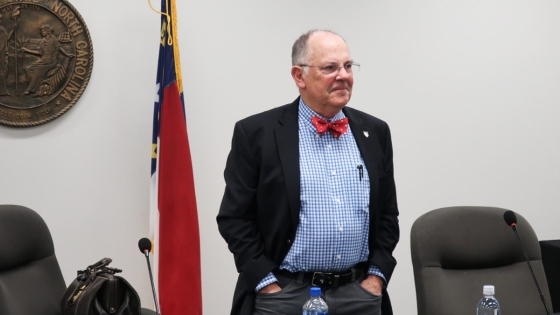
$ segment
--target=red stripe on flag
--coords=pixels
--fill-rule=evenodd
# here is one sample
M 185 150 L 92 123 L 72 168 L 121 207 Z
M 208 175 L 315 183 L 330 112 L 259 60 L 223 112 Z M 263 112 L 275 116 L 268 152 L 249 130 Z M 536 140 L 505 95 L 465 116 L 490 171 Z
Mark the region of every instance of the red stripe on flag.
M 162 315 L 202 315 L 202 307 L 200 249 L 200 245 L 198 221 L 192 165 L 183 107 L 176 82 L 164 89 L 163 103 L 161 107 L 160 126 L 160 143 L 158 149 L 158 168 L 159 178 L 158 189 L 159 227 L 159 277 L 158 281 L 160 308 Z

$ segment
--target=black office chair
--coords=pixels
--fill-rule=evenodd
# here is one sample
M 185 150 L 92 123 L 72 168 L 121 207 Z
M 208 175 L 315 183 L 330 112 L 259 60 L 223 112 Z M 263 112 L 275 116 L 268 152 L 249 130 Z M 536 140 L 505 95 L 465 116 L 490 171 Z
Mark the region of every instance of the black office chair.
M 49 315 L 61 315 L 61 299 L 66 287 L 54 250 L 54 246 L 50 232 L 43 219 L 34 211 L 26 207 L 14 205 L 0 205 L 0 315 L 28 315 L 32 314 Z M 156 314 L 152 310 L 142 309 L 142 315 Z
M 510 315 L 541 315 L 546 313 L 520 247 L 512 228 L 505 223 L 503 216 L 507 209 L 484 207 L 451 207 L 434 210 L 423 215 L 414 222 L 411 231 L 411 250 L 416 290 L 418 315 L 470 315 L 475 314 L 476 305 L 482 297 L 483 284 L 495 285 L 496 297 L 500 302 L 502 313 Z M 537 279 L 545 297 L 549 310 L 552 310 L 547 282 L 541 259 L 539 242 L 531 226 L 521 215 L 517 214 L 517 227 Z

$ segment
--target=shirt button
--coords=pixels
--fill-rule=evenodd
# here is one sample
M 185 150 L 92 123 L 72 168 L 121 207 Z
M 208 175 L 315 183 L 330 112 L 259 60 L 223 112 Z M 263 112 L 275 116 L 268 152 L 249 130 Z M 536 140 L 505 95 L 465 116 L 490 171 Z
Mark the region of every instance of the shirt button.
M 332 145 L 328 144 L 330 145 L 327 145 L 327 148 L 330 149 L 332 148 Z
M 341 259 L 341 255 L 340 254 L 336 256 L 337 259 Z
M 339 227 L 339 231 L 342 232 L 343 231 L 343 227 Z
M 336 201 L 334 202 L 340 203 L 340 199 L 338 198 L 333 199 Z
M 332 175 L 336 175 L 336 171 L 332 171 Z
M 291 244 L 291 240 L 289 238 L 287 241 L 287 244 Z

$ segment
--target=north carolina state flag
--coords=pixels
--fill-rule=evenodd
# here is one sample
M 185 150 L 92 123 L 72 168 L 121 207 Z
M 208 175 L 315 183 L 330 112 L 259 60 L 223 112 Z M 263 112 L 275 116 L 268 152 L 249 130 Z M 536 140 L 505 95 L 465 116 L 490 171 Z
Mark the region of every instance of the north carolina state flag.
M 191 158 L 186 124 L 176 28 L 176 19 L 175 0 L 162 0 L 161 11 L 166 12 L 168 16 L 162 14 L 160 48 L 156 84 L 157 93 L 154 106 L 152 169 L 152 205 L 151 224 L 154 242 L 154 262 L 160 311 L 162 315 L 202 315 L 200 248 L 199 229 Z

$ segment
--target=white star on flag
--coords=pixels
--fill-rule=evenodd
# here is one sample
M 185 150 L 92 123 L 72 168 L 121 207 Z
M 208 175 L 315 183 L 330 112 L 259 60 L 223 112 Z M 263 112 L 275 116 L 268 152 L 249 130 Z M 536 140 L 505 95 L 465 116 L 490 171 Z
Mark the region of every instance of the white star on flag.
M 155 103 L 159 103 L 160 99 L 159 95 L 160 87 L 160 83 L 157 83 L 156 86 L 155 97 L 154 101 Z

